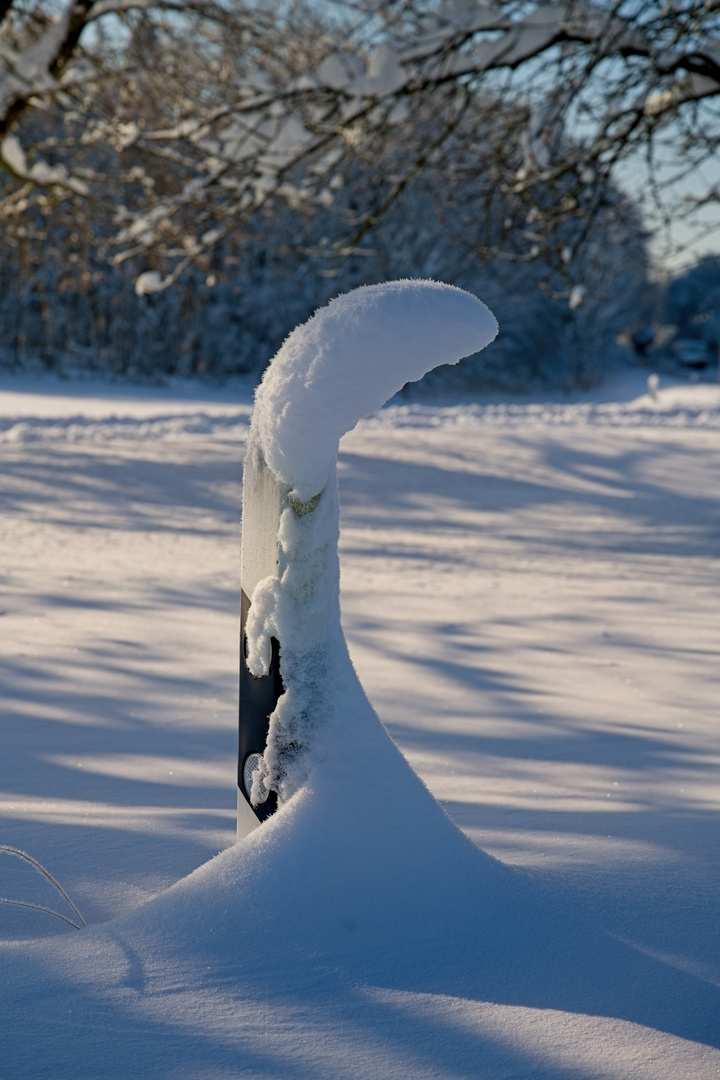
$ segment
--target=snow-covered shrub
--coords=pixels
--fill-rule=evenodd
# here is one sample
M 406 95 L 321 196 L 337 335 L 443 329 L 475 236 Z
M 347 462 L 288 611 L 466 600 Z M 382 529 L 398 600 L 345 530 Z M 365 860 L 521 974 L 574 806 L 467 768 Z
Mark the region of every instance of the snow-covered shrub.
M 134 284 L 139 273 L 162 274 L 160 262 L 107 262 L 110 223 L 61 203 L 37 214 L 23 233 L 8 231 L 0 247 L 0 366 L 47 368 L 69 373 L 100 372 L 145 379 L 197 374 L 220 378 L 242 373 L 258 376 L 288 333 L 333 296 L 361 285 L 408 277 L 437 279 L 485 297 L 497 314 L 502 332 L 493 348 L 449 370 L 440 369 L 423 382 L 423 390 L 524 389 L 542 385 L 585 386 L 597 381 L 616 355 L 615 340 L 644 303 L 646 261 L 644 236 L 632 209 L 600 215 L 598 233 L 576 245 L 583 226 L 570 215 L 556 241 L 574 255 L 565 263 L 550 251 L 529 260 L 509 261 L 488 254 L 487 244 L 505 210 L 499 195 L 487 202 L 486 193 L 463 160 L 462 181 L 446 182 L 454 167 L 449 157 L 428 172 L 422 183 L 406 190 L 382 216 L 379 225 L 348 252 L 333 255 L 334 247 L 361 213 L 383 206 L 395 160 L 375 162 L 359 158 L 336 191 L 322 202 L 277 203 L 193 264 L 169 290 L 139 294 Z M 583 304 L 570 304 L 570 295 L 583 297 Z

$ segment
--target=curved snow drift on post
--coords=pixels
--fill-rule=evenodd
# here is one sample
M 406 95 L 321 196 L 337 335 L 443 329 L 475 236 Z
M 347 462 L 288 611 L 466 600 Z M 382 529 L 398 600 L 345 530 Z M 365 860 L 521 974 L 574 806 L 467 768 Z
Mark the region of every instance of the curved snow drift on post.
M 272 637 L 279 642 L 284 691 L 271 718 L 267 745 L 253 774 L 250 801 L 257 806 L 271 789 L 286 801 L 305 783 L 311 763 L 309 753 L 328 753 L 333 726 L 348 727 L 348 702 L 362 693 L 349 660 L 340 624 L 336 463 L 339 438 L 400 388 L 440 363 L 453 362 L 486 346 L 498 333 L 495 318 L 477 298 L 455 287 L 429 281 L 401 281 L 360 288 L 334 300 L 288 337 L 269 367 L 256 395 L 244 470 L 242 583 L 251 605 L 246 630 L 248 668 L 256 678 L 269 672 Z
M 339 439 L 363 417 L 375 411 L 408 381 L 415 381 L 436 366 L 453 362 L 482 349 L 496 337 L 498 327 L 494 316 L 477 298 L 458 288 L 431 281 L 404 280 L 359 288 L 335 299 L 290 334 L 269 367 L 257 392 L 250 437 L 258 444 L 270 469 L 304 502 L 320 492 L 327 484 L 337 451 Z

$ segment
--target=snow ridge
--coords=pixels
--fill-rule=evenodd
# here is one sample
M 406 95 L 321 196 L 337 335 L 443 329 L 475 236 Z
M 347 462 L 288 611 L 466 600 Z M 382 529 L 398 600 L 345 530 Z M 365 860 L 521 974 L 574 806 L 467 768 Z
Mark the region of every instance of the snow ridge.
M 96 418 L 79 415 L 71 417 L 0 417 L 0 443 L 63 442 L 108 442 L 118 440 L 144 441 L 157 440 L 180 440 L 197 437 L 244 440 L 248 429 L 247 410 L 222 416 L 193 411 L 182 415 L 161 416 L 145 419 L 129 416 L 122 417 Z
M 630 402 L 590 403 L 586 402 L 562 403 L 553 402 L 472 404 L 442 407 L 419 404 L 389 406 L 361 423 L 366 428 L 452 428 L 489 426 L 494 427 L 522 427 L 532 425 L 571 426 L 678 428 L 692 427 L 710 429 L 720 428 L 720 387 L 715 395 L 710 386 L 711 393 L 703 396 L 703 401 L 696 405 L 663 403 L 654 406 L 649 397 L 644 396 Z
M 644 394 L 630 401 L 580 402 L 537 401 L 456 404 L 443 406 L 420 403 L 387 405 L 359 422 L 362 429 L 423 428 L 449 429 L 508 428 L 529 426 L 627 428 L 691 428 L 715 430 L 720 428 L 720 388 L 709 384 L 661 389 L 656 402 Z M 160 413 L 154 416 L 115 415 L 104 417 L 76 414 L 72 416 L 0 415 L 0 443 L 81 443 L 85 442 L 191 440 L 195 438 L 245 441 L 249 426 L 249 407 L 243 406 L 219 414 L 192 405 L 180 413 Z

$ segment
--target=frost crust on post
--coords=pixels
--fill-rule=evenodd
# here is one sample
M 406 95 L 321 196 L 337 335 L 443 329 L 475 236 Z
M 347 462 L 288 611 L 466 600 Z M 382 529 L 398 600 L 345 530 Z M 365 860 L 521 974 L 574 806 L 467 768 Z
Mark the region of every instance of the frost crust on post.
M 265 755 L 268 785 L 285 801 L 306 781 L 312 760 L 331 739 L 330 728 L 340 727 L 347 703 L 359 689 L 340 625 L 338 540 L 339 526 L 336 466 L 339 438 L 366 415 L 374 411 L 407 382 L 415 380 L 439 364 L 453 362 L 486 346 L 497 334 L 497 323 L 488 309 L 475 297 L 454 287 L 435 282 L 407 280 L 360 288 L 336 299 L 291 333 L 269 366 L 257 392 L 247 449 L 251 469 L 269 468 L 277 478 L 281 492 L 277 575 L 262 578 L 253 589 L 246 631 L 248 668 L 255 677 L 268 673 L 271 654 L 270 638 L 278 639 L 284 691 L 272 716 Z M 321 730 L 325 733 L 322 745 L 315 735 Z
M 338 688 L 338 673 L 342 667 L 344 642 L 340 628 L 338 541 L 338 505 L 336 483 L 328 484 L 312 511 L 301 515 L 289 504 L 282 510 L 279 531 L 280 577 L 263 579 L 253 592 L 246 630 L 248 646 L 247 662 L 252 675 L 267 674 L 270 658 L 270 638 L 275 637 L 280 643 L 280 659 L 284 690 L 272 715 L 264 758 L 268 776 L 265 783 L 283 799 L 289 798 L 306 779 L 314 732 L 331 722 Z

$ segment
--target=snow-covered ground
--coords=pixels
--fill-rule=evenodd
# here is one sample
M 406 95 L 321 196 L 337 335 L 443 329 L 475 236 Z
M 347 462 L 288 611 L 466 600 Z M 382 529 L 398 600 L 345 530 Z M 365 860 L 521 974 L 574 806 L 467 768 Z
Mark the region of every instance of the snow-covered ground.
M 41 912 L 0 905 L 1 1080 L 116 1078 L 326 1080 L 431 1080 L 705 1080 L 720 1076 L 720 922 L 718 918 L 720 494 L 720 386 L 662 385 L 654 401 L 638 375 L 585 398 L 393 405 L 342 439 L 340 466 L 343 625 L 360 679 L 394 740 L 460 829 L 496 861 L 477 856 L 431 815 L 406 821 L 403 789 L 378 808 L 370 769 L 352 806 L 307 803 L 305 841 L 293 851 L 279 826 L 255 833 L 246 853 L 233 849 L 241 466 L 252 395 L 242 384 L 213 392 L 189 383 L 156 390 L 6 379 L 0 384 L 1 688 L 0 841 L 32 853 L 60 880 L 91 928 L 79 932 Z M 53 889 L 24 863 L 1 855 L 0 894 L 69 912 Z M 220 857 L 168 893 L 167 889 L 223 850 Z M 365 880 L 366 865 L 384 880 Z

